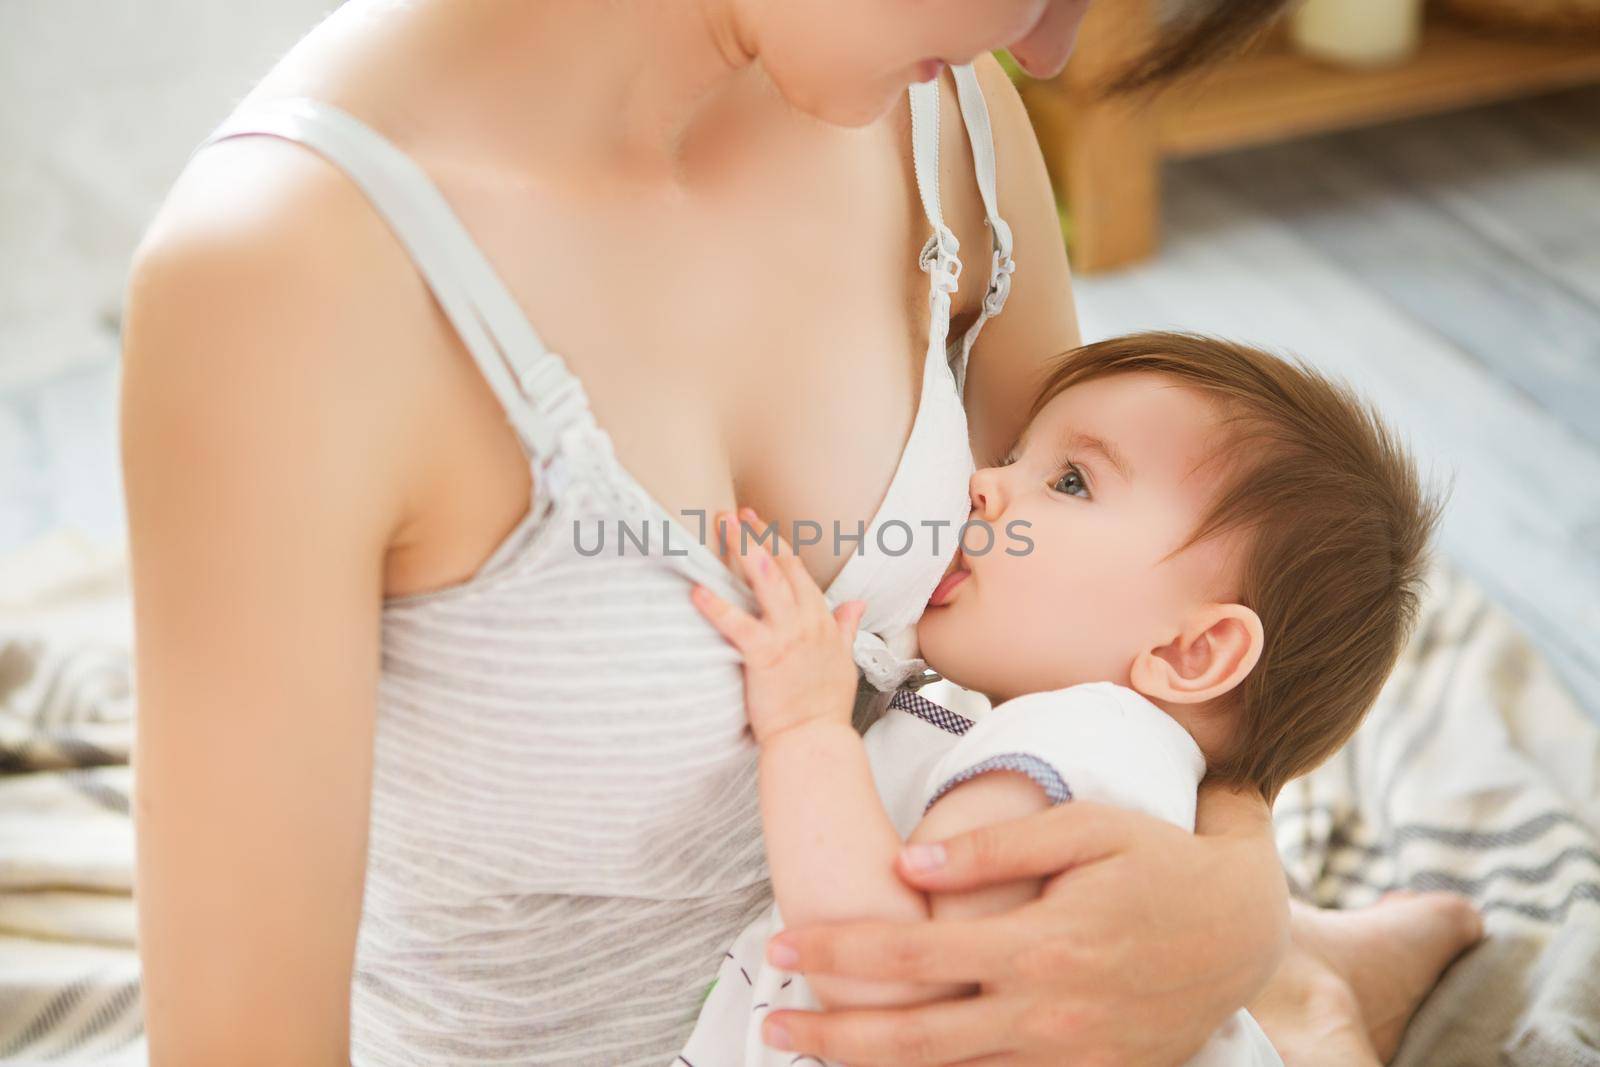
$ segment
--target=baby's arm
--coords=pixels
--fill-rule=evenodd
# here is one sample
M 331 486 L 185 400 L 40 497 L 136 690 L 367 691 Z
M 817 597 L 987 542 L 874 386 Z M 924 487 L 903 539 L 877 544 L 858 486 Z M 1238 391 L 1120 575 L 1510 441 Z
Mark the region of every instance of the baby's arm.
M 903 843 L 889 819 L 875 787 L 862 740 L 848 724 L 818 720 L 803 727 L 789 729 L 763 743 L 760 758 L 760 793 L 768 858 L 779 909 L 787 926 L 836 921 L 882 920 L 918 922 L 933 918 L 966 918 L 1006 910 L 1038 895 L 1039 883 L 1019 883 L 962 893 L 927 895 L 906 885 L 893 870 Z M 1048 806 L 1042 790 L 1023 775 L 996 771 L 968 781 L 939 799 L 920 822 L 909 840 L 939 840 L 976 827 L 1032 814 Z M 824 1008 L 894 1006 L 960 995 L 972 989 L 963 985 L 932 985 L 846 980 L 818 974 L 806 978 Z
M 917 921 L 927 918 L 927 897 L 898 878 L 893 865 L 902 843 L 876 791 L 863 742 L 850 723 L 858 673 L 851 651 L 862 604 L 851 602 L 834 611 L 791 549 L 779 538 L 771 550 L 735 530 L 722 527 L 722 538 L 751 586 L 761 610 L 759 620 L 698 585 L 692 594 L 699 611 L 743 654 L 746 707 L 752 732 L 759 745 L 759 784 L 767 855 L 777 904 L 784 921 L 791 924 L 877 919 Z M 843 981 L 820 975 L 808 976 L 813 993 L 828 1008 L 904 1003 L 907 990 L 893 991 L 873 983 Z M 740 517 L 755 527 L 759 520 L 746 510 Z
M 1051 805 L 1041 788 L 1024 774 L 991 770 L 952 789 L 933 804 L 906 840 L 912 844 L 931 841 L 941 841 L 980 827 L 1019 819 L 1045 810 Z M 966 891 L 929 894 L 929 913 L 933 919 L 967 919 L 1008 911 L 1039 897 L 1044 879 L 1036 878 Z
M 847 720 L 818 719 L 763 740 L 760 755 L 760 796 L 767 854 L 776 900 L 785 925 L 867 920 L 922 921 L 928 917 L 927 895 L 901 881 L 893 867 L 902 843 L 875 789 L 863 741 Z M 824 1008 L 888 1006 L 925 1000 L 941 994 L 936 988 L 882 983 L 807 974 L 813 994 Z
M 873 782 L 863 741 L 848 724 L 820 719 L 782 732 L 763 742 L 760 757 L 761 802 L 768 858 L 779 909 L 787 926 L 836 921 L 880 920 L 918 922 L 933 918 L 967 918 L 1006 910 L 1038 896 L 1039 882 L 1011 884 L 962 893 L 927 895 L 906 885 L 893 870 L 903 844 L 884 809 Z M 950 790 L 931 807 L 909 840 L 940 840 L 970 829 L 1031 814 L 1049 806 L 1041 789 L 1024 775 L 1006 772 L 986 773 Z M 813 992 L 824 1008 L 894 1006 L 960 995 L 973 987 L 861 981 L 816 974 L 806 976 Z
M 745 656 L 746 702 L 753 733 L 760 745 L 759 775 L 766 848 L 778 907 L 786 924 L 871 920 L 923 921 L 930 917 L 984 915 L 1037 895 L 1037 886 L 1015 886 L 930 898 L 902 882 L 893 868 L 902 843 L 878 796 L 862 739 L 850 725 L 856 673 L 850 650 L 859 613 L 850 604 L 832 612 L 808 573 L 779 538 L 776 557 L 761 547 L 735 553 L 762 607 L 760 620 L 702 590 L 695 595 L 701 611 Z M 938 839 L 983 824 L 1031 814 L 1047 805 L 1042 790 L 1022 775 L 994 772 L 954 788 L 934 804 L 912 838 Z M 826 1008 L 900 1005 L 956 995 L 968 987 L 869 982 L 807 975 L 813 993 Z

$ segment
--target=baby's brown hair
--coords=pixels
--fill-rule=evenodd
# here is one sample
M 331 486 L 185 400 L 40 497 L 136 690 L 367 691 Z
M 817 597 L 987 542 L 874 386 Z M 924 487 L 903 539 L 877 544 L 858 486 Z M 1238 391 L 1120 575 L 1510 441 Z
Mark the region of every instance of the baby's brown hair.
M 1051 370 L 1029 414 L 1030 422 L 1054 396 L 1077 384 L 1124 373 L 1150 372 L 1200 392 L 1216 403 L 1224 438 L 1218 450 L 1223 486 L 1184 548 L 1232 529 L 1245 533 L 1239 601 L 1259 615 L 1265 636 L 1261 659 L 1230 699 L 1238 708 L 1232 744 L 1209 768 L 1213 778 L 1257 787 L 1270 803 L 1286 782 L 1320 764 L 1350 738 L 1378 695 L 1415 623 L 1429 544 L 1442 503 L 1426 490 L 1405 448 L 1370 405 L 1310 368 L 1245 345 L 1188 333 L 1147 332 L 1113 338 L 1067 352 Z

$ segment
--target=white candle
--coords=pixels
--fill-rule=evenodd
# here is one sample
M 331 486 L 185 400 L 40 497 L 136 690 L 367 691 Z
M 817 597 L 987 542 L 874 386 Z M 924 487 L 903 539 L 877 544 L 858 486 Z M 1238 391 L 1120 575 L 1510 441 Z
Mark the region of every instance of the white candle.
M 1291 16 L 1290 33 L 1297 47 L 1308 55 L 1333 62 L 1363 66 L 1389 64 L 1405 58 L 1415 50 L 1421 32 L 1423 0 L 1307 0 Z

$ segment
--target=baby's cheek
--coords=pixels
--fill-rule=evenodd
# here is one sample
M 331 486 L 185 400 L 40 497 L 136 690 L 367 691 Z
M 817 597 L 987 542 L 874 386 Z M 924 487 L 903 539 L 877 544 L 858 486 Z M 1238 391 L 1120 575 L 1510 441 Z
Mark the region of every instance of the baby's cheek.
M 1123 551 L 1106 552 L 1101 558 L 1084 560 L 1069 588 L 1036 602 L 1035 627 L 1052 626 L 1070 658 L 1074 681 L 1119 680 L 1151 630 L 1155 614 L 1149 568 L 1129 568 Z

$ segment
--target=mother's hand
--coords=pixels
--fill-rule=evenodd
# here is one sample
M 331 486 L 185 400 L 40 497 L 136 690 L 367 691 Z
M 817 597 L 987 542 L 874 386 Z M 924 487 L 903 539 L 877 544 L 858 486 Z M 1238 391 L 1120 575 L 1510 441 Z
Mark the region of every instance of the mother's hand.
M 1009 912 L 973 920 L 915 924 L 854 923 L 791 929 L 773 939 L 768 958 L 785 969 L 880 980 L 979 983 L 976 996 L 901 1009 L 827 1012 L 773 1012 L 765 1025 L 782 1029 L 790 1048 L 854 1065 L 1037 1064 L 1084 1063 L 1177 1064 L 1191 1056 L 1217 1027 L 1258 993 L 1281 961 L 1288 937 L 1287 889 L 1271 836 L 1269 810 L 1260 798 L 1211 787 L 1201 791 L 1200 832 L 1194 835 L 1147 815 L 1078 801 L 1021 820 L 985 827 L 943 842 L 943 863 L 915 870 L 902 854 L 899 873 L 910 884 L 932 892 L 955 891 L 1052 874 L 1038 899 Z M 775 955 L 780 946 L 794 950 L 792 959 Z

